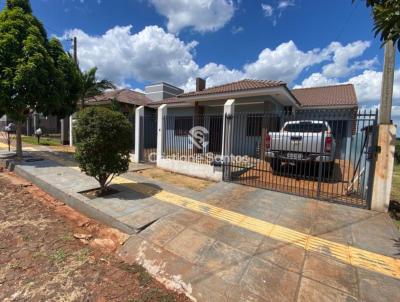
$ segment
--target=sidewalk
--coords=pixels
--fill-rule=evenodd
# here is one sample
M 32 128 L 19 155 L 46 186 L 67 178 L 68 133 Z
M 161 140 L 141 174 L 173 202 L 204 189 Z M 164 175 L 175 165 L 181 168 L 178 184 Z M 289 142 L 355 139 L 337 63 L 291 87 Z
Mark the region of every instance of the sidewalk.
M 15 168 L 15 172 L 27 178 L 54 196 L 89 216 L 130 234 L 130 238 L 120 250 L 119 255 L 128 262 L 138 261 L 162 282 L 200 301 L 396 301 L 400 295 L 400 261 L 398 257 L 399 249 L 395 247 L 393 240 L 398 240 L 400 235 L 386 214 L 379 213 L 306 199 L 227 183 L 218 183 L 202 192 L 196 192 L 141 177 L 134 173 L 129 173 L 117 178 L 112 187 L 120 192 L 104 198 L 88 199 L 78 192 L 97 187 L 97 182 L 78 171 L 71 157 L 42 150 L 31 154 L 40 156 L 45 160 L 19 163 Z

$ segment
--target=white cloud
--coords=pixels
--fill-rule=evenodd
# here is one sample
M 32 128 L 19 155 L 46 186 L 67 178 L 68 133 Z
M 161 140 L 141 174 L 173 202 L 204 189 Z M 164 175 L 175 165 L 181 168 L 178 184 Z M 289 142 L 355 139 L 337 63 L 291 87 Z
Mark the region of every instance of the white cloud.
M 307 78 L 303 80 L 301 85 L 295 85 L 294 88 L 313 87 L 324 86 L 337 84 L 338 82 L 337 83 L 336 79 L 331 79 L 326 77 L 320 73 L 313 73 Z
M 269 4 L 262 3 L 261 6 L 263 12 L 265 17 L 271 18 L 273 25 L 276 26 L 277 22 L 280 17 L 282 17 L 283 13 L 288 7 L 292 7 L 296 5 L 294 0 L 279 0 L 277 4 L 277 5 L 274 6 Z
M 237 34 L 244 31 L 244 28 L 241 26 L 233 26 L 231 30 L 231 31 L 233 34 Z
M 271 17 L 273 14 L 274 9 L 273 8 L 271 5 L 266 4 L 262 3 L 261 6 L 265 16 L 267 17 Z
M 184 28 L 189 27 L 199 32 L 204 32 L 215 31 L 223 27 L 233 17 L 235 10 L 235 6 L 232 0 L 171 0 L 167 1 L 163 0 L 149 0 L 151 4 L 155 7 L 158 13 L 164 16 L 168 19 L 167 27 L 169 32 L 176 33 Z
M 379 72 L 371 70 L 366 70 L 361 74 L 350 78 L 347 82 L 352 83 L 355 87 L 359 101 L 363 103 L 378 102 L 381 96 L 382 72 Z M 394 89 L 393 94 L 394 103 L 400 105 L 400 69 L 395 71 Z
M 98 67 L 99 76 L 107 78 L 113 81 L 118 85 L 124 85 L 128 79 L 135 79 L 139 81 L 166 81 L 180 85 L 184 84 L 188 78 L 194 74 L 198 69 L 198 65 L 193 61 L 192 51 L 196 46 L 198 42 L 185 43 L 173 35 L 165 32 L 162 28 L 155 26 L 148 26 L 138 33 L 131 34 L 131 26 L 126 26 L 122 27 L 116 26 L 100 36 L 90 36 L 81 30 L 77 29 L 68 31 L 63 37 L 66 38 L 76 36 L 79 42 L 78 57 L 80 65 L 82 69 L 87 69 L 94 66 Z
M 325 49 L 316 49 L 305 52 L 299 50 L 293 41 L 289 41 L 281 44 L 273 50 L 266 47 L 259 55 L 256 61 L 244 66 L 244 69 L 247 77 L 261 79 L 273 79 L 282 80 L 290 83 L 297 78 L 302 71 L 306 68 L 329 59 L 329 52 Z
M 352 65 L 348 65 L 350 61 L 362 55 L 367 48 L 371 46 L 369 41 L 355 41 L 344 46 L 338 42 L 333 42 L 327 47 L 333 54 L 333 62 L 327 65 L 322 68 L 322 74 L 327 77 L 334 78 L 342 77 L 348 75 L 352 72 L 357 70 L 370 69 L 377 63 L 377 59 L 367 60 L 355 62 L 354 61 Z
M 294 6 L 295 5 L 295 1 L 293 0 L 280 0 L 278 3 L 278 9 L 284 10 L 285 9 L 291 6 Z

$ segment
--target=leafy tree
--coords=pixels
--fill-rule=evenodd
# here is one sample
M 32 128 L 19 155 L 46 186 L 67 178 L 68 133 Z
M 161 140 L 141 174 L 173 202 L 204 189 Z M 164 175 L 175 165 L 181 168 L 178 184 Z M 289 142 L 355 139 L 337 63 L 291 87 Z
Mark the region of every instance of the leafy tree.
M 367 7 L 372 7 L 373 16 L 374 20 L 374 26 L 375 36 L 380 35 L 380 39 L 383 43 L 383 44 L 390 40 L 392 40 L 395 45 L 397 44 L 398 49 L 400 52 L 400 0 L 365 0 Z M 352 1 L 355 2 L 355 0 Z
M 95 67 L 94 67 L 86 71 L 81 74 L 82 80 L 81 104 L 81 107 L 84 108 L 86 99 L 94 97 L 103 93 L 105 90 L 110 89 L 115 89 L 115 87 L 113 83 L 105 79 L 101 80 L 97 80 L 96 77 L 97 68 Z
M 16 123 L 16 142 L 17 156 L 22 157 L 22 145 L 21 136 L 22 124 L 29 113 L 34 111 L 49 115 L 65 114 L 64 102 L 68 99 L 68 103 L 72 102 L 71 95 L 65 91 L 68 86 L 66 82 L 70 77 L 63 74 L 66 70 L 58 67 L 63 66 L 66 61 L 65 57 L 56 51 L 55 42 L 49 43 L 46 32 L 42 24 L 33 16 L 29 0 L 6 0 L 6 6 L 0 14 L 0 109 Z
M 53 59 L 56 67 L 60 73 L 60 77 L 61 83 L 58 84 L 62 86 L 60 98 L 59 107 L 56 112 L 59 118 L 63 118 L 76 112 L 77 101 L 79 100 L 81 94 L 82 88 L 82 83 L 79 68 L 70 55 L 65 52 L 62 45 L 58 39 L 52 38 L 49 42 L 49 52 Z
M 100 195 L 104 194 L 107 190 L 109 184 L 115 176 L 127 171 L 129 164 L 129 154 L 131 143 L 131 133 L 132 129 L 130 124 L 123 114 L 103 107 L 87 107 L 79 112 L 75 126 L 74 126 L 77 144 L 75 156 L 81 169 L 88 175 L 93 177 L 100 183 Z

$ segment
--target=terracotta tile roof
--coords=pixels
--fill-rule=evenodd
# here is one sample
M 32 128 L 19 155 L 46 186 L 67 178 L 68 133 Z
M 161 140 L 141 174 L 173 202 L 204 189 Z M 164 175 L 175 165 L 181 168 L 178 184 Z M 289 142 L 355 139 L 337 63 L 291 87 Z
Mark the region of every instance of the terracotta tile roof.
M 194 91 L 182 94 L 177 97 L 182 98 L 203 95 L 216 94 L 241 91 L 277 87 L 286 85 L 286 83 L 281 81 L 263 80 L 255 80 L 246 79 L 239 81 L 217 86 L 212 87 L 198 92 Z
M 357 98 L 353 84 L 344 84 L 340 85 L 328 86 L 308 88 L 292 89 L 292 92 L 297 99 L 303 107 L 323 107 L 346 106 L 352 106 L 356 107 L 358 105 Z
M 95 97 L 87 100 L 88 105 L 89 104 L 93 103 L 91 104 L 106 102 L 116 99 L 118 102 L 130 104 L 135 105 L 145 105 L 151 102 L 151 100 L 146 97 L 145 94 L 135 91 L 128 89 L 117 89 L 115 90 L 108 91 L 100 95 Z

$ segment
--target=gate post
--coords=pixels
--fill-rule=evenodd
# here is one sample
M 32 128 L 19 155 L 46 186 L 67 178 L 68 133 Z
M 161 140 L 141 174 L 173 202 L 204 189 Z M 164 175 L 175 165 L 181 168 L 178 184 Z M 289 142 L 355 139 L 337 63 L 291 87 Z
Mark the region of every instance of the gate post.
M 164 119 L 167 114 L 167 105 L 166 104 L 162 105 L 158 108 L 158 119 L 157 123 L 158 127 L 157 136 L 157 161 L 158 163 L 162 159 L 163 149 L 164 148 L 163 144 L 163 140 L 165 133 L 165 128 Z
M 232 153 L 232 143 L 233 123 L 234 125 L 233 117 L 235 109 L 235 99 L 230 99 L 225 102 L 224 106 L 223 127 L 222 139 L 223 139 L 222 149 L 223 173 L 223 178 L 229 180 L 231 179 L 230 170 L 230 156 Z
M 141 133 L 143 133 L 143 128 L 142 130 L 143 125 L 142 120 L 143 122 L 144 114 L 144 106 L 141 106 L 136 109 L 135 114 L 135 147 L 134 162 L 139 163 L 140 161 L 142 147 Z
M 385 212 L 387 211 L 389 206 L 393 172 L 395 148 L 396 142 L 396 135 L 397 129 L 395 125 L 391 124 L 390 125 L 382 124 L 378 126 L 378 148 L 380 148 L 376 158 L 372 197 L 371 204 L 371 209 L 376 211 Z

